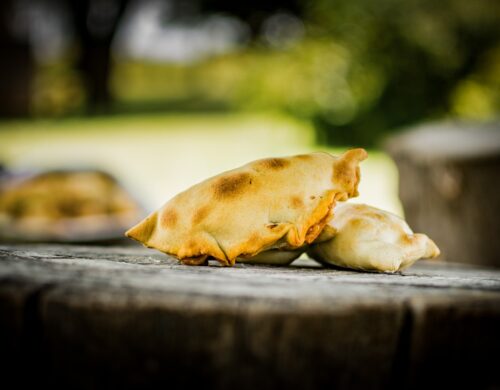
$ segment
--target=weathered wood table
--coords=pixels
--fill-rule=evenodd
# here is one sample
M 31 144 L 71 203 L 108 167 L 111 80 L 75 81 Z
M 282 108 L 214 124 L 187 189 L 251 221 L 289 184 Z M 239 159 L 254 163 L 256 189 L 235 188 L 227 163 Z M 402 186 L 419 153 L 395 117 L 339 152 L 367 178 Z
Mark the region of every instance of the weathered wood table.
M 2 380 L 13 379 L 20 384 L 35 381 L 40 385 L 70 388 L 144 388 L 158 385 L 162 388 L 235 388 L 239 389 L 318 388 L 433 388 L 438 385 L 493 389 L 500 387 L 500 270 L 431 262 L 420 262 L 402 274 L 372 274 L 322 268 L 307 260 L 299 260 L 290 267 L 238 265 L 234 268 L 182 266 L 164 254 L 137 247 L 97 247 L 46 245 L 0 245 L 0 340 L 2 360 Z

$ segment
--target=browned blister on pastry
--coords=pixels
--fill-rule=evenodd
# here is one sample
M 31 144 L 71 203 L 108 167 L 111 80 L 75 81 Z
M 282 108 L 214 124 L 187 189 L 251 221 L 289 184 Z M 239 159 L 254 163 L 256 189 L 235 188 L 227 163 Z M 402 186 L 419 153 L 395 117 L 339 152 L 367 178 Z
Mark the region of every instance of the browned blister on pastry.
M 176 257 L 186 264 L 196 265 L 205 264 L 208 259 L 213 258 L 225 265 L 232 265 L 237 261 L 251 261 L 252 257 L 267 250 L 270 254 L 289 250 L 295 258 L 301 253 L 300 248 L 311 243 L 316 239 L 332 216 L 332 210 L 335 203 L 357 195 L 357 188 L 360 178 L 359 163 L 368 156 L 364 149 L 352 149 L 337 157 L 324 153 L 314 153 L 281 158 L 273 158 L 258 160 L 208 179 L 175 196 L 162 207 L 125 233 L 127 236 L 142 242 L 145 246 L 154 248 Z M 280 258 L 282 263 L 285 257 L 282 252 Z

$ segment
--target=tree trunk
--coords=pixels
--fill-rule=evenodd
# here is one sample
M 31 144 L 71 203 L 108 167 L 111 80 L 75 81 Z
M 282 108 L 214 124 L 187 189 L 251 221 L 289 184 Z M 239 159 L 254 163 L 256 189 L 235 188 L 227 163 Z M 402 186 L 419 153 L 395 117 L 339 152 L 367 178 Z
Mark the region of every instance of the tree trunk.
M 14 17 L 13 7 L 11 1 L 0 1 L 0 111 L 0 116 L 10 117 L 15 116 L 25 116 L 29 114 L 31 109 L 31 96 L 34 71 L 34 58 L 29 43 L 24 39 L 14 36 L 12 31 L 9 28 Z
M 399 192 L 407 221 L 416 232 L 426 233 L 435 241 L 442 251 L 442 257 L 447 261 L 488 265 L 500 267 L 500 123 L 486 125 L 462 124 L 451 125 L 447 124 L 427 125 L 392 138 L 387 144 L 387 149 L 395 160 L 399 170 Z
M 80 45 L 80 58 L 77 66 L 81 72 L 87 96 L 87 109 L 93 113 L 106 111 L 109 107 L 112 98 L 109 87 L 109 80 L 112 68 L 111 49 L 113 39 L 129 0 L 116 0 L 112 1 L 100 0 L 75 0 L 68 2 L 76 35 Z

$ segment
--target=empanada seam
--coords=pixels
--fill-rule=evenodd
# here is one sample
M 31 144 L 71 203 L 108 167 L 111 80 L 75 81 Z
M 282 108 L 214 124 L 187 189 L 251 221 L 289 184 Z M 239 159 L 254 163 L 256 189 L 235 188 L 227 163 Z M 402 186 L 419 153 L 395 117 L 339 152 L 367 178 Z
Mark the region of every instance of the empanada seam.
M 221 252 L 223 253 L 226 261 L 231 261 L 226 251 L 223 247 L 221 243 L 219 241 L 212 233 L 208 232 L 209 235 L 213 238 Z

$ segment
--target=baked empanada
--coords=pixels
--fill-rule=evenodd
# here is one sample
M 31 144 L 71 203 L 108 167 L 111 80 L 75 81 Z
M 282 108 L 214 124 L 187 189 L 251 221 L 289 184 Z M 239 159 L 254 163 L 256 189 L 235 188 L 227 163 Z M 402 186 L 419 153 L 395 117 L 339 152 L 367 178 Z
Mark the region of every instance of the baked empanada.
M 357 188 L 360 178 L 359 163 L 367 157 L 365 149 L 352 149 L 337 157 L 324 153 L 314 153 L 281 158 L 271 158 L 258 160 L 208 179 L 175 196 L 160 209 L 126 232 L 127 236 L 139 241 L 148 247 L 154 248 L 176 257 L 186 264 L 195 265 L 205 264 L 210 257 L 225 265 L 234 265 L 236 260 L 286 264 L 301 254 L 301 247 L 311 243 L 316 239 L 332 216 L 332 210 L 337 201 L 344 201 L 357 195 Z
M 92 169 L 72 169 L 68 170 L 54 170 L 32 173 L 14 173 L 0 177 L 0 241 L 43 242 L 86 242 L 112 240 L 122 237 L 123 230 L 143 214 L 142 207 L 114 177 L 105 172 Z
M 329 226 L 336 231 L 334 238 L 327 241 L 311 245 L 307 252 L 309 256 L 320 262 L 353 269 L 386 272 L 395 272 L 408 267 L 421 258 L 435 258 L 441 253 L 435 243 L 424 234 L 414 234 L 406 222 L 402 219 L 391 213 L 363 204 L 344 203 L 337 206 L 334 211 L 335 216 L 323 231 L 327 232 Z

